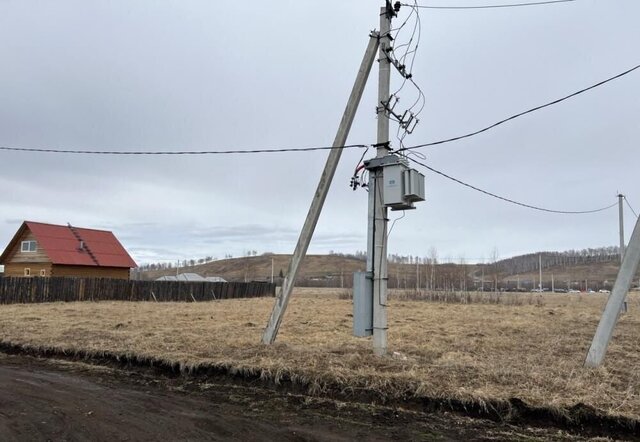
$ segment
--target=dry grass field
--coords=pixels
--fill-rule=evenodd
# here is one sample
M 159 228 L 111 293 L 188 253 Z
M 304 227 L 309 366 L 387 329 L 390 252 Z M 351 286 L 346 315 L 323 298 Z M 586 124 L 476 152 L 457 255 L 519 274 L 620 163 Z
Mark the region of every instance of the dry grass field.
M 582 363 L 605 301 L 604 295 L 544 295 L 542 303 L 525 294 L 523 303 L 485 304 L 460 304 L 396 300 L 390 301 L 389 340 L 392 357 L 378 358 L 371 354 L 370 340 L 351 336 L 351 302 L 339 298 L 340 292 L 317 289 L 298 290 L 292 299 L 276 346 L 260 345 L 261 334 L 273 304 L 274 299 L 245 299 L 198 303 L 131 303 L 117 302 L 22 305 L 0 306 L 0 339 L 6 343 L 100 354 L 104 352 L 153 358 L 179 363 L 185 368 L 206 365 L 229 368 L 232 372 L 258 374 L 267 380 L 290 379 L 308 386 L 311 393 L 339 389 L 344 393 L 374 390 L 390 398 L 422 397 L 456 399 L 478 403 L 518 397 L 530 405 L 552 407 L 560 413 L 577 404 L 585 404 L 610 414 L 640 419 L 640 303 L 634 294 L 629 313 L 621 318 L 604 367 L 597 369 L 584 369 Z

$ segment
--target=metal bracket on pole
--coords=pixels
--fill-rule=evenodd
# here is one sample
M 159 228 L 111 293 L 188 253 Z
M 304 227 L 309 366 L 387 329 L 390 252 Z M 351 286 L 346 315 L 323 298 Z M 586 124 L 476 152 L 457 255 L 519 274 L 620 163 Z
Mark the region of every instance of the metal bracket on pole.
M 592 367 L 597 367 L 601 365 L 603 361 L 623 304 L 630 288 L 635 274 L 640 263 L 640 217 L 637 221 L 630 240 L 622 260 L 621 266 L 612 291 L 610 295 L 601 318 L 585 361 L 585 366 Z
M 393 110 L 399 101 L 399 98 L 392 94 L 386 102 L 381 102 L 381 106 L 376 109 L 377 113 L 385 112 L 388 117 L 393 117 L 394 120 L 399 123 L 400 127 L 404 129 L 407 134 L 411 134 L 419 122 L 419 120 L 411 110 L 407 110 L 402 114 L 397 113 Z
M 380 42 L 380 34 L 372 32 L 352 90 L 333 144 L 333 148 L 330 152 L 310 207 L 293 255 L 281 288 L 277 296 L 270 318 L 263 335 L 262 342 L 266 344 L 272 344 L 275 340 L 289 301 L 296 280 L 299 267 L 305 255 L 311 240 L 340 158 L 342 153 L 341 147 L 345 144 L 375 58 Z

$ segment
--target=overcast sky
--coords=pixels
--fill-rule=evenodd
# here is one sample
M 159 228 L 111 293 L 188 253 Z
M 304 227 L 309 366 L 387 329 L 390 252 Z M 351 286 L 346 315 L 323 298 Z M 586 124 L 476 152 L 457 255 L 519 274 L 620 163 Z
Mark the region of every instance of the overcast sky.
M 331 145 L 371 30 L 378 27 L 378 1 L 270 1 L 55 1 L 1 0 L 0 5 L 0 146 L 101 150 L 212 150 Z M 247 251 L 292 253 L 328 152 L 230 156 L 132 157 L 81 156 L 0 151 L 0 244 L 6 244 L 24 219 L 113 230 L 138 263 L 208 256 L 241 255 Z M 640 3 L 636 0 L 579 0 L 558 5 L 478 10 L 421 10 L 422 32 L 412 75 L 427 97 L 419 126 L 405 143 L 418 144 L 466 133 L 605 79 L 640 63 Z M 556 209 L 583 210 L 612 204 L 619 190 L 640 210 L 640 70 L 607 85 L 468 139 L 421 151 L 429 165 L 484 189 L 528 203 Z M 396 223 L 389 241 L 389 252 L 425 256 L 433 246 L 442 258 L 488 259 L 495 248 L 502 258 L 521 253 L 617 244 L 617 210 L 591 215 L 558 215 L 536 212 L 492 199 L 426 172 L 427 200 Z M 349 180 L 363 151 L 345 150 L 309 252 L 366 250 L 366 191 L 349 189 Z M 348 141 L 367 144 L 375 142 L 376 65 Z M 400 92 L 400 108 L 414 102 L 416 92 L 407 86 Z M 410 38 L 412 21 L 398 37 L 398 44 Z M 404 7 L 394 24 L 399 25 L 411 11 Z M 627 211 L 627 238 L 633 226 L 632 215 Z M 400 76 L 393 71 L 393 87 L 400 85 Z M 458 6 L 479 2 L 460 0 Z

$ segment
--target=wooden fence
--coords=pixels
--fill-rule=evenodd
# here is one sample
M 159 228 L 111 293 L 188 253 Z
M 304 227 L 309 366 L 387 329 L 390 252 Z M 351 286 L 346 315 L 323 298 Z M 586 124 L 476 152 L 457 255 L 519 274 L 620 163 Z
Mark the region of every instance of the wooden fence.
M 0 277 L 0 304 L 87 301 L 146 301 L 169 302 L 194 302 L 227 299 L 246 298 L 275 296 L 275 284 L 263 282 L 188 282 L 166 281 L 134 281 L 99 278 L 71 278 L 63 277 L 41 278 L 16 278 Z

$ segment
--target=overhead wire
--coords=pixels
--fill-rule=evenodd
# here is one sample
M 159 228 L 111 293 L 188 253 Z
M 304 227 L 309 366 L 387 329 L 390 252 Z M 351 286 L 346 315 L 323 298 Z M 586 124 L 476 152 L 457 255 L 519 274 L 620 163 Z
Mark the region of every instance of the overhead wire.
M 418 29 L 419 23 L 419 11 L 415 7 L 411 7 L 411 12 L 403 24 L 399 29 L 401 30 L 406 24 L 411 17 L 415 14 L 416 17 L 412 33 L 407 43 L 404 43 L 398 46 L 393 45 L 392 49 L 391 54 L 398 52 L 401 48 L 405 47 L 407 48 L 404 55 L 402 57 L 396 58 L 399 63 L 403 63 L 405 58 L 411 47 L 413 40 Z M 400 86 L 392 95 L 398 96 L 397 95 L 405 86 L 408 79 L 406 76 L 403 76 L 403 80 Z M 394 41 L 397 41 L 400 31 L 397 32 Z M 411 75 L 411 71 L 413 66 L 413 61 L 408 73 Z M 420 36 L 419 35 L 416 45 L 419 43 Z M 415 54 L 413 59 L 415 61 Z
M 596 88 L 626 75 L 640 68 L 640 64 L 633 67 L 613 76 L 587 87 L 560 98 L 518 113 L 508 117 L 481 129 L 462 135 L 441 140 L 408 147 L 400 149 L 399 151 L 410 150 L 439 145 L 469 138 L 482 133 L 513 120 L 523 116 L 554 105 Z
M 625 201 L 627 205 L 636 218 L 638 218 L 638 215 L 629 202 L 626 196 L 626 195 L 622 197 Z
M 415 6 L 417 6 L 417 0 L 415 0 L 413 5 L 409 4 L 411 12 L 405 21 L 406 24 L 410 17 L 415 16 L 415 20 L 412 33 L 407 43 L 402 44 L 393 48 L 392 54 L 400 48 L 406 47 L 404 54 L 396 59 L 398 64 L 404 67 L 408 57 L 412 54 L 408 69 L 403 74 L 403 79 L 400 86 L 391 96 L 399 100 L 399 94 L 408 82 L 416 89 L 418 95 L 414 102 L 407 110 L 416 120 L 426 105 L 426 99 L 422 90 L 413 78 L 413 70 L 421 37 L 422 28 L 421 23 L 421 19 L 419 11 Z M 402 125 L 401 121 L 397 120 L 398 126 L 395 135 L 400 147 L 404 147 L 404 140 L 409 133 L 408 128 Z M 412 111 L 422 102 L 418 111 L 414 112 Z M 415 38 L 415 46 L 411 46 Z
M 0 150 L 5 151 L 30 152 L 66 154 L 108 155 L 206 155 L 248 154 L 274 153 L 293 152 L 306 152 L 339 149 L 344 149 L 361 148 L 368 149 L 371 145 L 361 144 L 350 144 L 352 145 L 290 148 L 277 148 L 242 150 L 189 150 L 167 151 L 153 151 L 135 150 L 129 151 L 107 150 L 80 150 L 66 149 L 44 148 L 28 148 L 22 147 L 0 146 Z
M 414 26 L 411 37 L 406 45 L 401 45 L 401 47 L 406 46 L 405 52 L 399 61 L 403 63 L 409 55 L 416 53 L 418 48 L 421 37 L 421 23 L 419 11 L 416 7 L 417 5 L 417 0 L 416 0 L 414 5 L 410 5 L 412 12 L 415 12 L 415 21 Z M 411 45 L 415 37 L 416 40 L 415 47 L 411 50 Z M 415 61 L 415 56 L 413 58 Z M 416 37 L 417 33 L 417 39 Z
M 10 146 L 0 146 L 0 151 L 11 151 L 70 154 L 115 155 L 212 155 L 235 154 L 248 154 L 315 151 L 336 149 L 365 148 L 372 146 L 363 144 L 351 144 L 353 145 L 292 148 L 255 149 L 249 150 L 230 150 L 214 151 L 208 150 L 192 151 L 114 151 L 61 149 L 49 148 L 30 148 Z M 587 87 L 560 98 L 518 113 L 478 130 L 463 135 L 399 149 L 395 152 L 400 152 L 439 145 L 472 137 L 490 130 L 496 127 L 523 116 L 554 105 L 606 84 L 640 69 L 640 64 L 618 74 Z
M 551 0 L 547 1 L 543 1 L 520 3 L 513 4 L 493 5 L 460 6 L 446 6 L 424 5 L 417 5 L 416 8 L 427 9 L 459 10 L 470 9 L 483 9 L 506 8 L 518 7 L 533 6 L 546 5 L 562 3 L 567 3 L 577 1 L 575 0 Z M 401 3 L 402 6 L 412 6 L 409 4 Z
M 364 148 L 372 146 L 372 144 L 351 144 L 353 145 L 293 148 L 256 149 L 248 150 L 202 150 L 188 151 L 184 150 L 172 151 L 128 151 L 73 149 L 39 148 L 29 148 L 13 146 L 0 146 L 0 151 L 12 151 L 71 154 L 106 155 L 212 155 L 235 154 L 249 154 L 315 151 L 337 149 Z M 560 98 L 518 113 L 478 130 L 463 135 L 407 147 L 401 147 L 396 153 L 444 144 L 472 137 L 478 135 L 515 119 L 562 102 L 608 83 L 640 69 L 640 64 L 613 76 Z
M 212 155 L 235 154 L 249 154 L 316 151 L 336 149 L 365 148 L 372 146 L 372 144 L 351 144 L 353 145 L 292 148 L 255 149 L 249 150 L 228 150 L 214 151 L 210 150 L 190 151 L 117 151 L 85 150 L 42 148 L 30 148 L 11 146 L 0 146 L 0 151 L 14 151 L 29 152 L 75 154 L 106 155 Z M 444 144 L 472 137 L 490 130 L 496 127 L 523 116 L 562 102 L 608 83 L 640 69 L 640 64 L 618 74 L 560 98 L 518 113 L 478 130 L 462 135 L 445 139 L 398 149 L 396 153 Z
M 364 158 L 369 149 L 369 148 L 365 149 L 356 165 L 354 172 L 354 174 L 351 179 L 350 187 L 354 190 L 359 186 L 365 187 L 366 183 L 364 179 L 367 171 L 363 163 Z
M 557 210 L 533 205 L 517 201 L 510 198 L 504 197 L 477 187 L 438 170 L 424 163 L 413 158 L 408 157 L 409 160 L 423 167 L 428 170 L 456 183 L 486 195 L 512 204 L 531 209 L 544 212 L 560 214 L 590 214 L 604 211 L 612 208 L 617 205 L 617 202 L 607 206 L 595 209 L 574 211 L 566 210 Z
M 418 12 L 416 8 L 412 8 L 411 12 L 399 27 L 390 30 L 390 32 L 395 33 L 393 36 L 393 41 L 395 42 L 403 28 L 407 25 L 413 14 Z M 405 46 L 405 44 L 404 44 L 394 49 L 398 49 L 401 47 Z
M 399 217 L 394 219 L 393 222 L 392 222 L 387 234 L 387 238 L 389 238 L 397 221 L 402 220 L 406 215 L 406 211 L 404 210 L 402 210 L 402 216 Z

